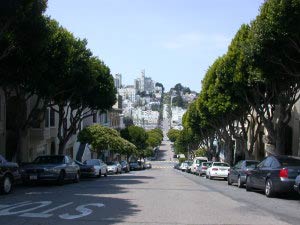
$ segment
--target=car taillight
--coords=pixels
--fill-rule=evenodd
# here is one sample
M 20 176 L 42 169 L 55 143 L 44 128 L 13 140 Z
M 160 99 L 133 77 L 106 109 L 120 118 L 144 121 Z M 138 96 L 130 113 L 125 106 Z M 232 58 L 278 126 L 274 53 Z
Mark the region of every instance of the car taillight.
M 288 178 L 288 169 L 286 168 L 284 168 L 280 170 L 279 175 L 280 178 Z
M 207 167 L 205 166 L 203 166 L 202 169 L 207 169 Z
M 212 168 L 213 171 L 218 171 L 218 168 Z

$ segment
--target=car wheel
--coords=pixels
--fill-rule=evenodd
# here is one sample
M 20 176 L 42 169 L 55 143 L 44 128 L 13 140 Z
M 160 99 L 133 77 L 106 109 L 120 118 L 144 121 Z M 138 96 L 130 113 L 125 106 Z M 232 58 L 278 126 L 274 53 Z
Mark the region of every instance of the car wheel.
M 101 174 L 102 176 L 101 172 L 101 168 L 99 171 L 98 177 L 101 178 Z
M 78 183 L 80 180 L 80 174 L 81 173 L 77 172 L 74 179 L 74 183 Z
M 208 177 L 209 176 L 205 175 L 205 178 L 208 179 Z
M 57 181 L 58 185 L 63 185 L 65 180 L 65 173 L 66 172 L 62 171 L 60 173 Z
M 212 180 L 212 178 L 210 174 L 209 175 L 209 179 Z
M 107 173 L 108 173 L 106 170 L 106 174 L 105 172 L 104 177 L 107 177 Z
M 275 194 L 272 182 L 270 179 L 267 179 L 265 186 L 265 195 L 268 197 L 274 197 Z
M 243 187 L 240 176 L 239 175 L 237 182 L 237 186 L 238 188 L 242 188 Z
M 12 178 L 9 176 L 5 176 L 3 179 L 2 188 L 1 186 L 1 191 L 5 194 L 7 194 L 11 192 L 12 188 Z
M 250 192 L 251 190 L 252 192 L 252 188 L 250 184 L 250 177 L 247 177 L 246 180 L 246 191 Z
M 227 181 L 228 185 L 232 185 L 232 182 L 229 176 L 228 177 Z

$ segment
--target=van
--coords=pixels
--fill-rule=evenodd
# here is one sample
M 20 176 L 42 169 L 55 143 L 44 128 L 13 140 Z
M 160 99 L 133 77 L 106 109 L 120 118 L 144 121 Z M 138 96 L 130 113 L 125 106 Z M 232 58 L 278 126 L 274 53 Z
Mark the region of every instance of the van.
M 193 162 L 191 166 L 191 173 L 195 174 L 196 172 L 197 174 L 197 169 L 202 162 L 207 162 L 208 160 L 208 158 L 206 157 L 195 157 L 193 160 Z

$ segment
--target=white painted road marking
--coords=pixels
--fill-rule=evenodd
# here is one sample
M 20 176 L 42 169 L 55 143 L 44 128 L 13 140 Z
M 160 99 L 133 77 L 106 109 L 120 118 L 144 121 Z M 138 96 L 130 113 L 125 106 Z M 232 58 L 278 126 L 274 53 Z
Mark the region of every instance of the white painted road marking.
M 8 216 L 12 215 L 21 214 L 20 217 L 39 218 L 48 218 L 54 215 L 49 213 L 52 212 L 56 210 L 73 204 L 73 202 L 69 202 L 55 207 L 41 212 L 33 213 L 29 212 L 39 209 L 43 207 L 46 207 L 52 204 L 52 201 L 43 201 L 35 202 L 27 201 L 25 202 L 21 202 L 16 204 L 6 205 L 0 205 L 0 216 Z M 75 210 L 79 212 L 81 214 L 73 215 L 67 213 L 59 215 L 58 216 L 59 218 L 69 220 L 75 219 L 87 216 L 93 213 L 93 210 L 89 208 L 89 206 L 94 207 L 104 207 L 105 205 L 101 203 L 90 203 L 88 204 L 80 205 L 75 208 Z
M 32 211 L 36 209 L 41 208 L 45 206 L 49 205 L 53 202 L 49 201 L 42 201 L 38 202 L 30 202 L 17 205 L 4 209 L 0 211 L 0 216 L 2 216 L 13 215 L 27 212 Z M 34 205 L 38 204 L 39 205 L 31 208 L 27 208 L 19 211 L 11 211 L 14 209 L 21 208 L 25 206 Z
M 60 208 L 66 207 L 67 206 L 73 204 L 73 202 L 69 202 L 69 203 L 64 204 L 42 212 L 40 213 L 25 213 L 19 216 L 24 217 L 29 217 L 44 218 L 48 218 L 52 216 L 53 216 L 53 214 L 49 214 L 47 213 L 52 212 Z
M 74 219 L 75 219 L 89 215 L 93 212 L 91 209 L 85 207 L 90 206 L 95 206 L 101 208 L 99 207 L 104 207 L 104 204 L 100 203 L 94 203 L 90 204 L 83 205 L 76 207 L 76 210 L 82 214 L 75 215 L 71 215 L 68 213 L 60 215 L 58 216 L 63 219 L 69 219 L 67 220 Z

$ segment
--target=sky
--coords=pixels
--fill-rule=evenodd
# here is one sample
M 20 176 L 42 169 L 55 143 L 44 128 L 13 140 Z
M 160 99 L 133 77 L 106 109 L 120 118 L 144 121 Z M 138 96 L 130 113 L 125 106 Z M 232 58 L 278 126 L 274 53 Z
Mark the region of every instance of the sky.
M 164 85 L 167 90 L 179 83 L 197 92 L 201 91 L 201 81 L 210 65 L 220 56 L 226 53 L 229 44 L 241 25 L 245 23 L 249 23 L 258 15 L 260 7 L 264 0 L 48 0 L 48 6 L 46 14 L 73 33 L 75 37 L 88 39 L 88 46 L 94 55 L 99 57 L 110 69 L 113 75 L 117 73 L 122 74 L 122 85 L 133 85 L 134 79 L 141 76 L 141 71 L 145 69 L 145 75 Z

